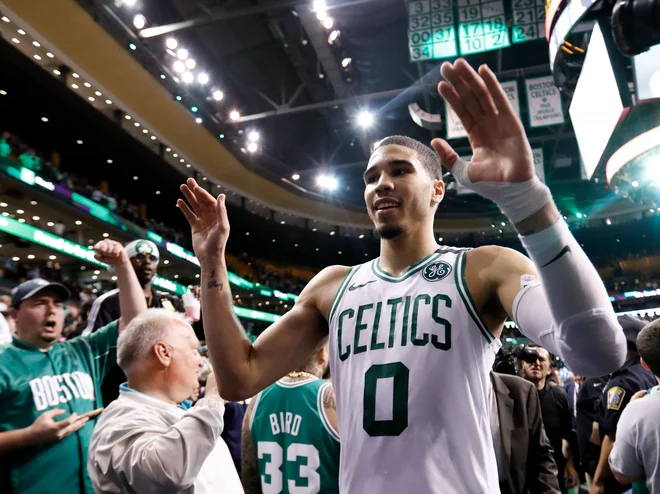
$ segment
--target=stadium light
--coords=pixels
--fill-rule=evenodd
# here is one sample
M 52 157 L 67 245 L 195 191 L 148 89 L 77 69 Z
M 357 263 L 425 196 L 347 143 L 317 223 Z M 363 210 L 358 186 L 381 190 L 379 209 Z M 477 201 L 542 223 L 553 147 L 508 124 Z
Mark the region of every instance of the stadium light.
M 321 188 L 330 191 L 334 191 L 338 187 L 338 183 L 337 179 L 328 175 L 322 174 L 317 177 L 317 185 Z
M 322 22 L 329 16 L 325 10 L 321 10 L 317 12 L 317 19 Z
M 185 61 L 185 64 L 187 68 L 192 70 L 193 69 L 196 67 L 196 62 L 194 59 L 190 58 Z
M 122 3 L 127 6 L 130 7 L 131 7 L 135 6 L 136 2 L 136 0 L 122 0 Z
M 197 124 L 201 124 L 202 123 L 202 119 L 198 117 L 198 118 L 195 119 L 195 120 Z M 182 159 L 181 161 L 183 161 Z
M 323 26 L 328 30 L 332 28 L 334 24 L 334 19 L 331 17 L 327 17 L 323 22 Z
M 146 26 L 147 21 L 145 16 L 141 14 L 138 14 L 134 16 L 133 21 L 133 25 L 138 29 L 142 29 Z
M 258 132 L 256 131 L 250 131 L 248 135 L 248 140 L 251 142 L 256 142 L 259 140 L 260 136 Z
M 182 80 L 183 82 L 188 84 L 193 82 L 194 78 L 193 74 L 190 72 L 184 72 L 182 75 Z
M 357 122 L 358 126 L 366 129 L 372 126 L 374 122 L 374 117 L 372 113 L 366 110 L 362 110 L 357 116 Z
M 209 82 L 209 78 L 208 74 L 204 73 L 200 73 L 198 76 L 198 82 L 203 85 L 207 84 Z
M 236 121 L 234 120 L 238 120 L 240 117 L 240 113 L 236 110 L 232 110 L 229 115 L 230 119 Z
M 248 152 L 253 153 L 255 153 L 258 149 L 258 144 L 255 142 L 249 142 L 247 146 L 247 148 Z
M 177 48 L 178 44 L 177 40 L 175 38 L 169 37 L 171 38 L 167 38 L 166 43 L 166 47 L 171 50 L 175 50 Z
M 319 11 L 323 11 L 327 8 L 325 0 L 314 0 L 312 6 L 312 11 L 319 12 Z
M 224 96 L 223 92 L 219 90 L 215 90 L 212 94 L 213 98 L 217 101 L 221 101 L 224 97 Z
M 293 174 L 291 178 L 295 181 L 299 180 L 300 179 L 300 175 L 296 173 L 294 174 Z
M 184 60 L 188 58 L 189 53 L 187 49 L 183 48 L 179 48 L 181 49 L 177 50 L 177 56 L 180 60 Z
M 329 44 L 333 44 L 339 37 L 341 33 L 340 30 L 333 30 L 329 36 L 328 41 Z
M 351 64 L 352 60 L 350 57 L 346 57 L 342 60 L 341 64 L 343 68 L 346 68 Z

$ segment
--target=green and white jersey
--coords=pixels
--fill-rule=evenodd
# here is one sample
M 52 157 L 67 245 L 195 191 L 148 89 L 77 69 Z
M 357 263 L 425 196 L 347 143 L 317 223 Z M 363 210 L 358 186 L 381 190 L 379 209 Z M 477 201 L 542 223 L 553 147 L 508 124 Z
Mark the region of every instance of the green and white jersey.
M 339 439 L 326 417 L 323 405 L 323 394 L 330 384 L 320 379 L 313 378 L 301 381 L 290 381 L 285 378 L 272 385 L 258 395 L 250 419 L 250 430 L 252 439 L 258 458 L 258 464 L 263 494 L 297 494 L 338 493 L 339 459 Z
M 343 494 L 363 494 L 369 492 L 384 494 L 415 493 L 472 494 L 499 493 L 498 471 L 490 429 L 488 396 L 489 374 L 501 344 L 488 330 L 477 313 L 464 279 L 466 249 L 442 248 L 409 268 L 400 276 L 389 275 L 379 265 L 378 259 L 350 269 L 334 300 L 329 314 L 330 362 L 336 396 L 341 441 L 340 490 Z
M 116 348 L 119 322 L 115 321 L 88 336 L 75 338 L 66 342 L 56 344 L 45 352 L 15 338 L 11 343 L 0 346 L 0 432 L 28 427 L 44 412 L 55 408 L 64 409 L 66 413 L 54 419 L 58 421 L 75 412 L 80 415 L 101 407 L 100 385 L 109 368 L 116 362 Z M 94 494 L 87 472 L 87 452 L 96 419 L 90 421 L 78 431 L 57 442 L 20 449 L 5 457 L 0 464 L 0 493 L 38 494 L 49 493 Z

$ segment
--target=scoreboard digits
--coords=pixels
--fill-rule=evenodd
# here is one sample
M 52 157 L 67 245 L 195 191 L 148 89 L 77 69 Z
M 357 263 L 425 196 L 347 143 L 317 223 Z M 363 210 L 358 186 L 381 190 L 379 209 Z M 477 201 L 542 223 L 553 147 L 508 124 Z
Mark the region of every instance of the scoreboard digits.
M 454 0 L 413 0 L 408 3 L 408 10 L 409 18 L 408 29 L 410 60 L 417 61 L 446 58 L 457 56 L 455 23 L 454 14 Z
M 510 46 L 510 42 L 504 9 L 503 0 L 458 0 L 459 34 L 459 46 L 461 55 L 466 55 L 504 48 Z
M 484 52 L 508 47 L 513 43 L 519 43 L 544 38 L 545 0 L 510 0 L 511 11 L 505 9 L 504 0 L 407 0 L 408 20 L 408 40 L 410 60 L 414 62 L 447 58 Z M 509 33 L 508 21 L 511 16 L 511 33 Z
M 544 29 L 545 17 L 545 0 L 513 0 L 512 6 L 513 8 L 512 38 L 512 43 L 520 43 L 545 37 Z

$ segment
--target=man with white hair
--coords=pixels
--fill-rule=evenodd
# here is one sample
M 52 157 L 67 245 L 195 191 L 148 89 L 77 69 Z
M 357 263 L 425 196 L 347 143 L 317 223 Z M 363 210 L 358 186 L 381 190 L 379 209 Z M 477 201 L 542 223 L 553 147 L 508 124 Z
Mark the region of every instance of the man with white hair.
M 181 315 L 162 309 L 151 309 L 133 320 L 118 341 L 117 361 L 129 381 L 121 386 L 119 398 L 108 406 L 98 422 L 91 440 L 87 467 L 95 492 L 110 493 L 224 493 L 244 493 L 227 446 L 220 437 L 223 427 L 224 401 L 220 397 L 212 374 L 207 381 L 206 396 L 185 412 L 179 405 L 196 391 L 203 361 L 198 351 L 199 342 L 191 326 L 184 321 Z

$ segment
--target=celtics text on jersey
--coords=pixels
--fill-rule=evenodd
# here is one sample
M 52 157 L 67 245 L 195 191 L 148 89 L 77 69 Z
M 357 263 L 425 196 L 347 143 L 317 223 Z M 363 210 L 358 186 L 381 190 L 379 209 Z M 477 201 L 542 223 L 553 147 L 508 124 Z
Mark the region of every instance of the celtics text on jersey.
M 340 492 L 347 494 L 376 492 L 380 494 L 483 493 L 499 493 L 498 473 L 490 429 L 488 399 L 489 373 L 500 345 L 482 321 L 467 288 L 464 277 L 466 250 L 442 247 L 397 277 L 381 269 L 378 259 L 350 269 L 339 289 L 329 313 L 329 339 L 331 372 L 336 393 L 342 452 L 340 470 Z
M 339 439 L 329 422 L 323 407 L 323 395 L 330 384 L 320 379 L 311 378 L 300 381 L 292 381 L 285 377 L 257 395 L 250 419 L 250 432 L 258 460 L 258 468 L 261 479 L 262 493 L 267 494 L 297 494 L 338 493 L 339 453 Z

